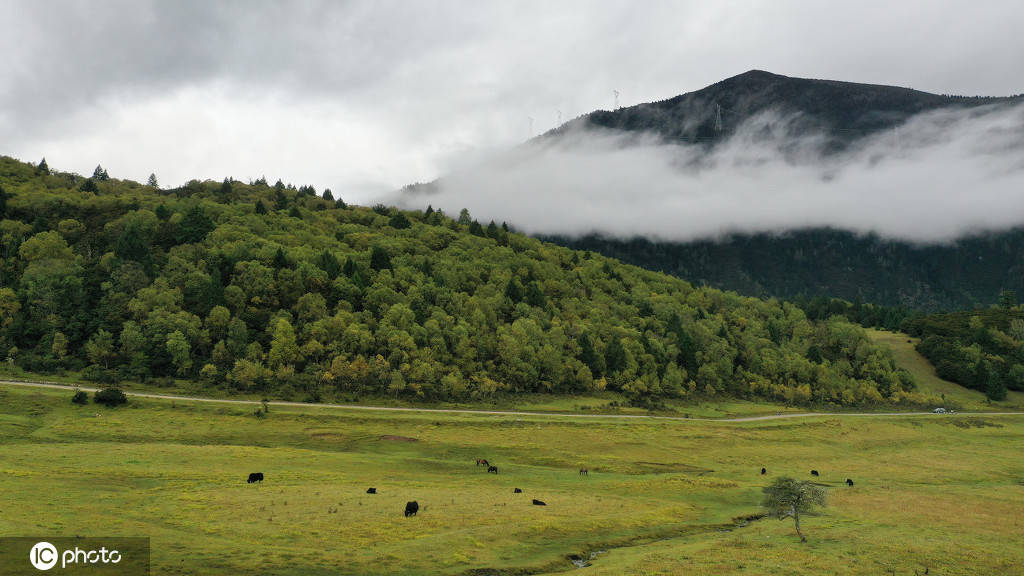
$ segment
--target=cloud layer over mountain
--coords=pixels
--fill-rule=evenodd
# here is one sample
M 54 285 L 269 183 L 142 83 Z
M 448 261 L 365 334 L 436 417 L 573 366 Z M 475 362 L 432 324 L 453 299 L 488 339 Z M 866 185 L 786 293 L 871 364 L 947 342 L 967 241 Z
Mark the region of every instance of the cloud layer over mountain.
M 557 138 L 536 140 L 510 151 L 456 167 L 440 181 L 437 194 L 406 197 L 405 204 L 423 208 L 428 202 L 453 214 L 465 206 L 479 221 L 504 220 L 529 233 L 578 235 L 592 232 L 682 241 L 739 231 L 758 232 L 828 226 L 921 242 L 944 241 L 979 229 L 999 229 L 1024 224 L 1024 107 L 989 106 L 972 110 L 947 110 L 919 115 L 897 129 L 862 140 L 856 147 L 840 154 L 822 154 L 820 138 L 810 135 L 795 139 L 783 136 L 788 119 L 765 113 L 745 123 L 732 138 L 707 153 L 699 147 L 661 143 L 653 138 L 610 132 L 579 131 Z

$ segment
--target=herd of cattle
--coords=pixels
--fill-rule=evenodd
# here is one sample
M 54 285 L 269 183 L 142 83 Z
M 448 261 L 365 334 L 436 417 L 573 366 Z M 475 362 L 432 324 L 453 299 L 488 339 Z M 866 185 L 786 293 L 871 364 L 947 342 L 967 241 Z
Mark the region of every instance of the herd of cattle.
M 419 505 L 417 501 L 411 501 L 406 503 L 405 509 L 404 513 L 405 517 L 416 516 L 419 509 Z M 488 473 L 498 474 L 498 468 L 492 465 L 485 459 L 476 459 L 477 466 L 486 466 Z M 264 474 L 260 472 L 249 473 L 247 483 L 257 483 L 264 481 Z M 546 506 L 546 503 L 537 499 L 533 499 L 531 504 L 539 506 Z M 366 490 L 366 494 L 377 494 L 376 487 L 371 487 Z M 587 468 L 580 468 L 579 475 L 588 475 Z M 516 487 L 513 491 L 514 494 L 519 494 L 523 492 L 520 488 Z
M 417 501 L 411 501 L 406 504 L 404 513 L 405 517 L 416 516 L 419 509 L 419 505 Z M 476 466 L 486 466 L 488 473 L 498 474 L 498 468 L 492 465 L 485 459 L 476 459 Z M 247 483 L 257 483 L 264 481 L 264 474 L 260 472 L 249 473 Z M 579 469 L 579 475 L 585 476 L 589 476 L 589 470 L 585 467 Z M 546 506 L 546 503 L 537 499 L 533 499 L 532 504 L 538 506 Z M 366 490 L 366 494 L 377 494 L 376 487 L 371 487 Z M 847 478 L 845 482 L 850 487 L 854 486 L 853 479 Z M 810 474 L 815 477 L 820 477 L 818 470 L 811 470 Z M 520 488 L 516 487 L 513 491 L 514 494 L 519 494 L 523 492 Z M 761 467 L 761 475 L 767 475 L 767 468 Z
M 854 481 L 848 477 L 844 482 L 850 487 L 854 487 Z M 810 472 L 811 476 L 820 477 L 819 471 L 813 468 Z M 761 475 L 767 474 L 767 470 L 765 467 L 761 467 Z

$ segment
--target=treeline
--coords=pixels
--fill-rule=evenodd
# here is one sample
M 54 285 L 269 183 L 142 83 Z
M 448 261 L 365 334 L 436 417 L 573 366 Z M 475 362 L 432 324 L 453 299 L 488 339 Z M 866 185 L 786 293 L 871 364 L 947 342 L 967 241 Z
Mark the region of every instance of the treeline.
M 905 323 L 912 319 L 923 315 L 923 313 L 899 306 L 885 306 L 857 301 L 851 302 L 836 298 L 828 298 L 820 296 L 813 298 L 800 297 L 793 302 L 802 309 L 811 320 L 822 320 L 834 316 L 843 316 L 851 321 L 866 327 L 875 328 L 891 331 L 904 330 Z
M 1000 307 L 970 311 L 929 315 L 908 320 L 904 326 L 907 332 L 922 339 L 917 349 L 934 364 L 939 377 L 982 391 L 992 400 L 1003 400 L 1007 394 L 1007 389 L 1024 391 L 1024 309 L 1016 305 L 1016 294 L 1006 293 Z
M 430 400 L 475 399 L 522 392 L 581 394 L 604 389 L 618 391 L 639 405 L 655 405 L 668 398 L 721 396 L 774 399 L 798 404 L 867 405 L 934 402 L 916 393 L 909 374 L 896 368 L 889 352 L 872 344 L 861 328 L 837 316 L 813 322 L 798 306 L 703 288 L 587 252 L 569 250 L 509 231 L 504 225 L 476 222 L 465 210 L 455 219 L 432 209 L 416 211 L 351 206 L 327 190 L 258 181 L 190 182 L 181 188 L 162 190 L 153 175 L 147 185 L 111 178 L 101 169 L 90 179 L 0 157 L 0 346 L 7 363 L 37 373 L 72 371 L 97 382 L 191 380 L 195 385 L 309 400 L 386 395 Z
M 753 296 L 805 301 L 817 298 L 837 298 L 852 302 L 871 302 L 881 306 L 931 312 L 967 309 L 995 304 L 1003 290 L 1024 293 L 1024 229 L 974 235 L 943 245 L 920 245 L 834 229 L 808 229 L 776 234 L 733 234 L 721 238 L 683 242 L 657 242 L 642 238 L 620 239 L 594 235 L 579 237 L 545 237 L 550 241 L 578 250 L 589 250 L 642 267 L 671 274 L 694 282 Z

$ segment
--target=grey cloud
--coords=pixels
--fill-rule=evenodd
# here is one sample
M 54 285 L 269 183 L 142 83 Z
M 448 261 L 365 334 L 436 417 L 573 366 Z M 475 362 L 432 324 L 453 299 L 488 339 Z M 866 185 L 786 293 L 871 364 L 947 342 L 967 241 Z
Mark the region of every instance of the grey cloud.
M 320 186 L 361 185 L 364 176 L 350 174 L 351 164 L 332 160 L 329 133 L 310 139 L 296 166 L 280 166 L 272 152 L 279 136 L 214 121 L 200 131 L 165 134 L 146 158 L 123 140 L 145 140 L 152 119 L 143 113 L 159 107 L 169 123 L 203 114 L 188 94 L 214 92 L 220 100 L 208 108 L 260 109 L 251 122 L 287 127 L 292 116 L 328 109 L 334 117 L 359 117 L 358 129 L 351 124 L 322 125 L 348 148 L 362 147 L 361 164 L 390 167 L 390 175 L 372 187 L 398 187 L 412 180 L 429 180 L 443 173 L 448 162 L 475 149 L 508 146 L 530 137 L 527 117 L 533 117 L 535 134 L 554 127 L 559 109 L 564 121 L 597 108 L 612 107 L 612 89 L 621 91 L 623 105 L 668 98 L 753 68 L 797 76 L 905 85 L 935 92 L 1006 94 L 1024 91 L 1015 72 L 1024 42 L 1016 27 L 1024 11 L 1017 2 L 992 3 L 982 10 L 949 0 L 872 1 L 842 4 L 787 0 L 739 5 L 691 1 L 637 3 L 631 0 L 482 2 L 349 1 L 63 0 L 0 0 L 0 21 L 9 23 L 0 39 L 0 152 L 36 161 L 44 154 L 65 169 L 88 171 L 99 162 L 141 170 L 118 175 L 143 179 L 151 170 L 175 180 L 193 177 L 256 177 L 271 167 L 240 175 L 233 167 L 271 164 L 285 179 L 317 174 Z M 229 145 L 210 150 L 203 167 L 189 162 L 193 150 L 211 140 L 229 143 L 252 140 L 268 155 L 240 162 Z M 220 162 L 219 173 L 188 173 Z
M 406 205 L 432 204 L 453 214 L 464 207 L 480 220 L 505 220 L 530 233 L 579 235 L 594 232 L 625 237 L 637 235 L 679 241 L 711 237 L 735 231 L 768 232 L 817 226 L 829 226 L 921 242 L 942 242 L 979 229 L 999 229 L 1024 224 L 1024 106 L 936 112 L 916 116 L 895 132 L 879 134 L 840 156 L 819 153 L 820 138 L 782 139 L 786 119 L 764 114 L 740 128 L 735 136 L 708 154 L 696 147 L 664 144 L 652 138 L 609 132 L 575 132 L 563 138 L 534 142 L 476 164 L 462 167 L 438 181 L 438 194 L 404 198 Z

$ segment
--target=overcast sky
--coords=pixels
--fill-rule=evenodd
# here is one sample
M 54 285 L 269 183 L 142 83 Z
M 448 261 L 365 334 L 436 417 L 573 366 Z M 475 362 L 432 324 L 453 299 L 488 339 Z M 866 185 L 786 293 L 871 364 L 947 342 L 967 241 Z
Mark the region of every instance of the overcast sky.
M 258 178 L 327 187 L 349 200 L 364 202 L 384 191 L 439 176 L 462 157 L 513 145 L 535 134 L 585 112 L 613 106 L 613 90 L 619 90 L 621 105 L 664 99 L 755 68 L 787 75 L 900 85 L 938 93 L 1001 95 L 1024 92 L 1022 73 L 1024 4 L 1019 2 L 889 1 L 838 2 L 773 0 L 760 2 L 516 1 L 277 2 L 0 0 L 0 153 L 36 163 L 44 155 L 52 168 L 88 174 L 100 163 L 115 177 L 143 180 L 154 171 L 165 187 L 191 179 Z

